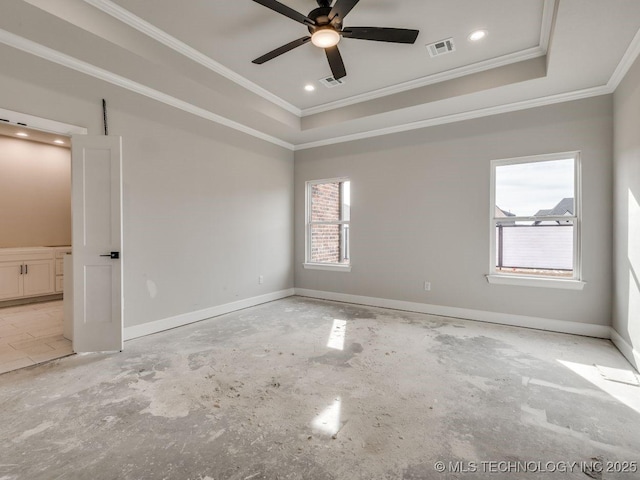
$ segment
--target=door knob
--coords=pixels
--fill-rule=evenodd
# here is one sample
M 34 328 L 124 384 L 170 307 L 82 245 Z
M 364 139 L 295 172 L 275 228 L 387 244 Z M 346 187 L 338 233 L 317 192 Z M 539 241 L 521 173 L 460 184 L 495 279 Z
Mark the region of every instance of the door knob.
M 119 259 L 120 252 L 115 251 L 113 252 L 108 253 L 110 254 L 99 255 L 102 257 L 109 257 L 112 259 Z

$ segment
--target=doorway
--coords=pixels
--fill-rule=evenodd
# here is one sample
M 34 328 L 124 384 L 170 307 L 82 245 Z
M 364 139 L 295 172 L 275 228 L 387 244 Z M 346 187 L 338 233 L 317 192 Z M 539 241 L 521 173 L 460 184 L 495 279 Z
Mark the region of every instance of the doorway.
M 17 261 L 12 265 L 15 276 L 29 274 L 28 281 L 23 277 L 14 281 L 16 292 L 11 292 L 14 299 L 26 288 L 30 294 L 45 302 L 29 307 L 3 304 L 5 317 L 12 315 L 38 315 L 40 320 L 32 319 L 33 323 L 43 322 L 45 312 L 63 327 L 63 337 L 72 343 L 72 352 L 121 351 L 123 347 L 123 310 L 121 249 L 122 245 L 122 138 L 112 136 L 88 136 L 86 128 L 80 127 L 0 108 L 0 127 L 5 127 L 17 134 L 17 129 L 32 129 L 25 135 L 51 135 L 54 144 L 61 146 L 65 137 L 71 150 L 71 176 L 69 180 L 71 193 L 71 239 L 64 247 L 54 246 L 55 261 L 47 265 L 49 274 L 65 270 L 64 278 L 46 276 L 49 280 L 34 281 L 36 271 L 48 271 L 46 266 Z M 32 350 L 52 348 L 68 354 L 69 346 L 62 338 L 50 339 L 46 347 L 27 344 Z M 0 315 L 0 346 L 3 323 L 10 334 L 15 326 Z M 46 297 L 51 288 L 51 282 L 58 286 L 60 293 L 54 291 L 54 297 Z M 46 358 L 33 353 L 35 364 Z M 28 360 L 21 360 L 12 364 L 19 368 Z M 68 255 L 73 243 L 76 255 Z M 59 301 L 61 292 L 65 301 Z M 34 337 L 31 332 L 21 332 Z M 34 294 L 33 288 L 41 290 Z M 3 275 L 0 268 L 0 282 Z M 14 356 L 23 355 L 9 352 Z
M 24 125 L 0 122 L 0 202 L 2 209 L 0 216 L 2 227 L 0 234 L 0 373 L 62 357 L 73 353 L 71 338 L 65 334 L 63 306 L 64 284 L 64 256 L 71 251 L 71 140 L 69 136 L 32 129 Z

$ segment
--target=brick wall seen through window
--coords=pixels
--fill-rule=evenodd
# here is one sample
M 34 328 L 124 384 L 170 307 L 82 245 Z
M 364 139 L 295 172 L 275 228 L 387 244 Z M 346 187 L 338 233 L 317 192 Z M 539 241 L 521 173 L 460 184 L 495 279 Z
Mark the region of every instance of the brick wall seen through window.
M 350 181 L 328 181 L 326 182 L 312 182 L 308 184 L 310 202 L 308 206 L 308 256 L 307 261 L 311 263 L 334 264 L 349 264 L 348 242 L 350 209 Z

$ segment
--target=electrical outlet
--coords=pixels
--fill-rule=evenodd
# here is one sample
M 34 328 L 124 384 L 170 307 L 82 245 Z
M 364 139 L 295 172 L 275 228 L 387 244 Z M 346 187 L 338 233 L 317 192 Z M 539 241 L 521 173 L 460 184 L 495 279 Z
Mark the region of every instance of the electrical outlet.
M 426 291 L 430 291 L 431 289 L 431 283 L 427 281 L 425 281 L 424 284 L 424 290 Z
M 264 282 L 264 277 L 263 275 L 259 275 L 258 280 L 258 284 L 263 284 Z

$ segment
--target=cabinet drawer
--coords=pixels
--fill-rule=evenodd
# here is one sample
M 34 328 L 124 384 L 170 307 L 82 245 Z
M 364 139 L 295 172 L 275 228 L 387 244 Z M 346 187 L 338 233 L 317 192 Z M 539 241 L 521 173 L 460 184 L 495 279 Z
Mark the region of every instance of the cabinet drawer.
M 63 283 L 64 277 L 61 275 L 57 276 L 56 275 L 55 284 L 55 291 L 56 293 L 60 293 L 63 292 Z
M 57 250 L 55 251 L 55 255 L 56 259 L 60 258 L 64 258 L 64 257 L 68 252 L 69 254 L 71 253 L 71 249 L 67 249 L 63 250 Z

